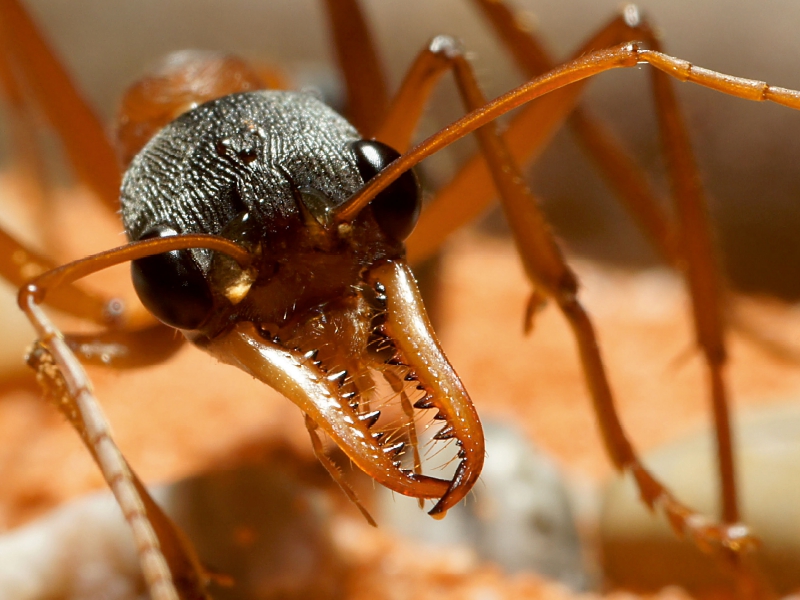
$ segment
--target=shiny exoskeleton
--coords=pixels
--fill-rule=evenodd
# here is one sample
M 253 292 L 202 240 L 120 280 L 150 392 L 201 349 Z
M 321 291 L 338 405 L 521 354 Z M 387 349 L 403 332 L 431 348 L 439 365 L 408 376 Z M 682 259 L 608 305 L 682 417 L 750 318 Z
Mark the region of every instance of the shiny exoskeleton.
M 420 192 L 414 173 L 406 172 L 348 223 L 336 223 L 331 212 L 400 155 L 381 142 L 363 140 L 349 123 L 312 95 L 272 91 L 233 94 L 207 103 L 180 116 L 155 136 L 132 161 L 122 183 L 122 217 L 131 241 L 184 234 L 203 233 L 224 237 L 248 249 L 254 260 L 245 270 L 227 256 L 202 249 L 180 250 L 136 260 L 132 264 L 133 281 L 143 304 L 165 323 L 182 330 L 188 339 L 227 362 L 231 362 L 284 391 L 358 463 L 380 461 L 386 474 L 382 482 L 403 493 L 407 485 L 430 485 L 425 495 L 441 498 L 437 513 L 456 501 L 467 479 L 473 482 L 482 459 L 459 439 L 461 465 L 453 482 L 424 477 L 420 470 L 412 402 L 417 410 L 440 408 L 435 418 L 445 423 L 434 437 L 443 441 L 456 436 L 457 424 L 465 416 L 451 410 L 438 390 L 442 378 L 418 350 L 397 340 L 416 336 L 404 330 L 407 319 L 391 320 L 392 306 L 406 301 L 392 277 L 376 274 L 404 261 L 403 240 L 410 232 L 420 211 Z M 287 380 L 286 367 L 270 351 L 309 370 L 303 376 L 309 389 L 298 398 L 271 379 Z M 393 399 L 402 400 L 407 419 L 399 425 L 376 427 L 382 407 Z M 246 337 L 241 347 L 257 348 L 261 355 L 242 358 L 226 344 L 240 334 Z M 414 464 L 403 464 L 400 454 L 409 439 L 414 447 Z M 416 295 L 413 278 L 403 275 L 404 284 Z M 314 418 L 309 402 L 318 408 L 321 423 Z M 413 311 L 423 311 L 417 299 Z M 334 415 L 326 411 L 335 403 Z

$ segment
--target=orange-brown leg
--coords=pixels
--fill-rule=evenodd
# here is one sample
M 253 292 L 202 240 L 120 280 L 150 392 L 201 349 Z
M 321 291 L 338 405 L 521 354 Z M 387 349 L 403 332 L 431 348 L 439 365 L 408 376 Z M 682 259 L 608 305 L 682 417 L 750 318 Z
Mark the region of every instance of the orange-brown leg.
M 117 211 L 120 173 L 114 150 L 106 138 L 102 124 L 79 92 L 29 16 L 17 0 L 0 0 L 0 31 L 2 59 L 11 66 L 10 71 L 24 82 L 24 88 L 32 93 L 36 103 L 60 137 L 70 162 L 80 180 L 96 193 L 111 210 Z
M 200 569 L 178 566 L 198 564 L 191 554 L 191 550 L 170 520 L 162 513 L 138 480 L 111 437 L 110 428 L 99 404 L 92 394 L 91 385 L 82 368 L 66 345 L 60 333 L 33 301 L 28 301 L 25 311 L 39 332 L 39 340 L 28 358 L 29 365 L 36 370 L 38 380 L 48 399 L 60 409 L 79 434 L 100 468 L 133 532 L 134 541 L 144 577 L 152 597 L 161 600 L 176 600 L 182 597 L 201 597 L 205 582 Z M 192 596 L 178 593 L 174 578 L 181 573 Z M 167 554 L 173 554 L 171 563 L 167 558 Z
M 27 192 L 36 196 L 31 201 L 41 200 L 47 195 L 40 151 L 37 145 L 29 98 L 44 112 L 63 140 L 71 161 L 80 177 L 96 192 L 105 194 L 106 203 L 116 211 L 119 174 L 115 159 L 100 124 L 69 81 L 64 70 L 47 46 L 27 14 L 16 0 L 1 0 L 0 6 L 0 90 L 12 114 L 13 154 L 33 185 Z M 52 306 L 67 313 L 99 324 L 112 325 L 121 323 L 121 303 L 70 284 L 56 289 L 50 299 Z M 33 277 L 55 267 L 55 263 L 30 248 L 5 231 L 0 230 L 0 276 L 15 286 L 20 286 Z
M 45 194 L 43 182 L 45 176 L 39 149 L 35 141 L 33 121 L 25 101 L 25 94 L 11 55 L 14 40 L 4 33 L 9 23 L 4 11 L 8 8 L 0 4 L 0 91 L 12 116 L 10 123 L 14 154 L 17 164 L 34 187 L 27 191 L 37 196 L 30 201 L 40 201 Z M 18 287 L 31 278 L 55 267 L 54 263 L 28 247 L 4 230 L 0 229 L 0 276 L 13 285 Z M 107 324 L 115 318 L 113 307 L 106 299 L 74 286 L 58 289 L 52 296 L 52 306 L 70 314 L 101 324 Z
M 721 314 L 720 269 L 716 263 L 706 203 L 688 136 L 688 131 L 667 75 L 657 70 L 653 78 L 654 93 L 657 101 L 660 130 L 672 186 L 678 224 L 678 235 L 684 261 L 683 268 L 691 295 L 697 343 L 703 352 L 709 372 L 714 419 L 717 435 L 717 449 L 721 479 L 722 517 L 726 522 L 734 522 L 739 519 L 726 388 L 723 372 L 726 360 L 726 353 Z
M 115 368 L 135 368 L 159 364 L 165 361 L 183 347 L 185 339 L 177 330 L 159 323 L 134 329 L 113 329 L 91 334 L 66 334 L 65 340 L 69 348 L 78 356 L 82 363 Z
M 337 60 L 346 85 L 348 118 L 365 138 L 373 137 L 386 112 L 388 101 L 388 92 L 384 77 L 384 71 L 364 15 L 358 0 L 325 0 Z
M 483 154 L 492 174 L 528 276 L 536 291 L 555 300 L 568 320 L 578 341 L 580 355 L 608 453 L 618 469 L 631 471 L 635 476 L 644 500 L 652 508 L 661 507 L 678 531 L 687 533 L 699 543 L 706 544 L 710 541 L 719 541 L 726 545 L 737 543 L 738 529 L 725 526 L 715 527 L 707 525 L 695 526 L 699 516 L 679 502 L 645 470 L 635 453 L 616 414 L 610 389 L 592 325 L 577 297 L 577 279 L 566 264 L 534 197 L 526 185 L 506 147 L 491 123 L 477 130 Z M 436 75 L 445 70 L 452 69 L 468 110 L 486 106 L 469 64 L 452 38 L 441 36 L 434 39 L 418 59 L 412 72 Z M 420 78 L 422 92 L 429 92 L 430 78 Z
M 227 254 L 241 264 L 247 264 L 249 258 L 246 251 L 229 241 L 211 236 L 176 236 L 172 238 L 135 243 L 80 260 L 44 273 L 24 286 L 19 293 L 19 304 L 37 332 L 38 341 L 29 358 L 29 364 L 36 370 L 38 379 L 50 400 L 63 412 L 78 432 L 97 463 L 116 498 L 131 529 L 144 576 L 152 598 L 160 600 L 176 600 L 180 598 L 207 598 L 205 588 L 208 578 L 183 535 L 155 503 L 129 466 L 111 437 L 109 426 L 91 388 L 91 383 L 68 343 L 40 306 L 50 292 L 85 276 L 116 264 L 154 254 L 181 248 L 207 247 Z
M 673 233 L 665 215 L 632 161 L 585 111 L 577 109 L 570 119 L 580 138 L 633 215 L 667 261 L 684 271 L 691 294 L 697 342 L 704 354 L 709 371 L 720 475 L 722 520 L 729 523 L 738 522 L 739 516 L 727 396 L 723 376 L 725 349 L 721 319 L 719 268 L 715 263 L 705 199 L 685 124 L 668 77 L 662 71 L 654 71 L 652 79 L 656 106 L 678 218 L 677 235 Z M 493 25 L 514 56 L 516 61 L 532 77 L 553 68 L 553 64 L 542 47 L 526 32 L 521 30 L 511 11 L 503 3 L 474 0 Z M 632 7 L 626 7 L 622 24 L 626 27 L 619 32 L 631 39 L 637 39 L 660 51 L 660 44 L 649 25 L 642 23 L 638 14 Z
M 421 216 L 419 223 L 407 241 L 409 261 L 416 262 L 431 255 L 447 235 L 483 213 L 497 194 L 491 175 L 482 156 L 480 152 L 466 163 L 453 179 L 439 191 Z M 527 164 L 535 159 L 547 144 L 555 132 L 574 110 L 583 88 L 583 84 L 577 84 L 546 95 L 522 109 L 511 121 L 503 136 L 507 147 L 518 164 Z M 581 56 L 591 51 L 609 47 L 628 39 L 630 28 L 623 15 L 612 21 L 583 44 L 574 55 Z M 635 168 L 629 168 L 623 172 L 635 186 L 626 186 L 626 190 L 643 195 L 648 195 L 647 182 L 642 180 Z M 644 215 L 645 221 L 657 223 L 653 230 L 663 223 L 660 213 L 652 216 Z M 533 42 L 527 45 L 535 52 L 544 56 L 544 50 Z M 409 126 L 404 126 L 402 135 L 410 137 Z M 400 117 L 404 114 L 398 109 Z M 646 208 L 651 205 L 642 203 Z
M 28 315 L 48 335 L 41 338 L 28 357 L 28 364 L 37 372 L 37 378 L 48 399 L 61 410 L 79 434 L 103 473 L 134 535 L 134 541 L 144 577 L 153 599 L 204 598 L 205 577 L 183 536 L 154 502 L 127 463 L 112 438 L 108 423 L 91 391 L 91 384 L 58 332 L 36 306 L 31 304 Z M 179 574 L 183 580 L 179 583 L 174 580 Z
M 577 134 L 578 139 L 617 195 L 662 256 L 670 264 L 677 267 L 680 262 L 675 234 L 652 186 L 634 160 L 614 138 L 610 131 L 581 106 L 577 106 L 569 116 L 568 122 Z M 527 77 L 533 78 L 553 69 L 556 65 L 541 42 L 526 28 L 505 3 L 485 0 L 472 0 L 496 31 L 499 39 L 507 48 Z M 584 45 L 578 53 L 598 49 L 631 40 L 641 41 L 658 50 L 658 41 L 650 25 L 643 21 L 636 6 L 627 5 L 619 16 L 600 31 L 588 47 Z M 525 163 L 511 149 L 519 164 Z
M 14 170 L 21 174 L 27 188 L 26 194 L 43 214 L 44 208 L 46 173 L 40 150 L 32 133 L 35 129 L 34 118 L 25 101 L 24 93 L 14 74 L 5 50 L 0 46 L 0 98 L 5 101 L 5 108 L 9 111 L 8 125 L 11 143 L 13 150 Z M 0 44 L 8 43 L 8 40 L 0 40 Z
M 55 268 L 54 263 L 30 249 L 0 228 L 0 276 L 13 285 L 19 287 L 35 276 Z M 99 324 L 110 324 L 118 315 L 114 302 L 75 286 L 71 285 L 58 288 L 48 300 L 53 307 L 77 317 L 86 319 Z
M 543 218 L 500 138 L 487 127 L 478 134 L 502 197 L 527 273 L 536 287 L 554 297 L 571 324 L 579 344 L 581 357 L 609 453 L 616 466 L 632 471 L 644 500 L 651 506 L 663 509 L 675 528 L 688 534 L 701 544 L 716 542 L 735 551 L 747 546 L 751 538 L 741 526 L 711 526 L 681 504 L 642 467 L 625 435 L 614 410 L 612 398 L 591 324 L 575 295 L 577 286 L 574 277 L 563 261 Z M 500 115 L 542 95 L 606 70 L 647 62 L 674 76 L 745 98 L 759 100 L 767 99 L 800 109 L 800 93 L 756 82 L 734 78 L 698 68 L 655 51 L 645 50 L 635 43 L 627 43 L 607 50 L 587 54 L 488 103 L 484 103 L 468 65 L 461 56 L 451 57 L 462 92 L 473 111 L 417 146 L 390 165 L 336 211 L 335 218 L 342 221 L 352 218 L 364 204 L 397 176 L 421 160 L 459 138 L 488 124 Z
M 347 497 L 357 508 L 370 525 L 377 528 L 377 524 L 359 499 L 356 493 L 347 482 L 341 470 L 325 452 L 317 423 L 308 415 L 304 413 L 304 422 L 310 438 L 315 455 L 318 460 Z
M 794 109 L 800 109 L 800 92 L 769 85 L 763 82 L 730 76 L 694 66 L 690 63 L 655 51 L 643 49 L 639 43 L 631 42 L 581 56 L 496 98 L 480 108 L 469 113 L 420 143 L 397 159 L 332 212 L 336 222 L 346 222 L 353 219 L 376 195 L 402 174 L 426 158 L 510 111 L 536 99 L 611 69 L 633 67 L 645 62 L 681 81 L 687 81 L 747 100 L 772 102 Z

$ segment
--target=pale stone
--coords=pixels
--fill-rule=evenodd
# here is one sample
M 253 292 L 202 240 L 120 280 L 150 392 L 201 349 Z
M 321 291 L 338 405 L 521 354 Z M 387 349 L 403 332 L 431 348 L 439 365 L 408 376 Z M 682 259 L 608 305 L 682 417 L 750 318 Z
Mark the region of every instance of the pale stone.
M 762 541 L 763 545 L 756 553 L 756 560 L 777 590 L 784 593 L 800 587 L 800 407 L 795 403 L 742 412 L 735 417 L 736 459 L 740 493 L 742 519 Z M 654 517 L 640 503 L 631 478 L 626 476 L 609 484 L 604 497 L 600 528 L 606 574 L 613 583 L 637 589 L 657 589 L 665 585 L 677 583 L 695 591 L 719 585 L 726 577 L 708 555 L 702 553 L 689 542 L 678 540 L 661 515 Z M 716 466 L 711 436 L 704 431 L 664 446 L 646 455 L 644 461 L 657 477 L 671 489 L 680 500 L 714 519 L 718 513 Z
M 480 478 L 466 500 L 449 510 L 445 519 L 434 520 L 420 509 L 415 499 L 402 497 L 382 488 L 378 491 L 378 522 L 388 525 L 400 534 L 438 546 L 457 546 L 471 550 L 477 559 L 492 561 L 510 573 L 532 571 L 562 582 L 575 590 L 585 589 L 588 583 L 580 541 L 564 476 L 550 457 L 536 448 L 514 426 L 494 421 L 483 422 L 487 451 L 485 464 Z M 448 477 L 447 473 L 433 471 L 438 477 Z

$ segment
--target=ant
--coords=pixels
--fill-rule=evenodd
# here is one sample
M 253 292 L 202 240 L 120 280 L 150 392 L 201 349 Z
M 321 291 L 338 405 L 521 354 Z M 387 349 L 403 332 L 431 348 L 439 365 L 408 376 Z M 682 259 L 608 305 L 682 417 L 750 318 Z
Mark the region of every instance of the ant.
M 2 61 L 6 98 L 22 112 L 24 94 L 29 94 L 59 135 L 76 175 L 113 211 L 119 201 L 129 244 L 57 267 L 4 232 L 0 269 L 5 278 L 20 287 L 19 303 L 39 337 L 28 359 L 46 393 L 77 429 L 113 491 L 133 531 L 145 578 L 153 598 L 204 597 L 208 577 L 186 540 L 153 501 L 117 447 L 79 361 L 125 367 L 153 360 L 145 349 L 164 344 L 166 355 L 179 345 L 169 332 L 177 328 L 189 342 L 273 387 L 301 407 L 316 455 L 348 495 L 358 502 L 321 445 L 323 432 L 364 472 L 400 494 L 435 500 L 431 515 L 441 516 L 468 493 L 480 474 L 485 451 L 479 417 L 433 332 L 408 264 L 433 254 L 448 234 L 470 220 L 498 194 L 532 290 L 526 316 L 528 330 L 546 299 L 556 304 L 572 327 L 607 451 L 616 468 L 633 474 L 645 504 L 666 514 L 673 528 L 732 563 L 746 585 L 754 581 L 738 556 L 756 543 L 740 518 L 727 403 L 722 292 L 704 203 L 684 121 L 669 78 L 689 81 L 739 97 L 800 108 L 800 93 L 717 73 L 661 53 L 659 39 L 632 6 L 587 42 L 569 62 L 557 67 L 503 3 L 477 0 L 477 4 L 531 80 L 487 102 L 461 47 L 452 37 L 437 36 L 421 51 L 394 97 L 388 92 L 365 19 L 354 0 L 329 0 L 326 4 L 347 93 L 348 122 L 309 94 L 265 90 L 264 75 L 236 58 L 198 53 L 173 55 L 126 93 L 118 123 L 118 153 L 127 170 L 121 180 L 116 155 L 98 122 L 18 1 L 2 0 L 0 15 L 5 40 Z M 718 444 L 722 506 L 721 523 L 712 523 L 681 502 L 643 467 L 618 418 L 592 324 L 579 299 L 578 284 L 519 169 L 569 114 L 660 254 L 684 274 L 691 293 L 698 345 L 707 364 Z M 674 227 L 638 180 L 628 160 L 575 104 L 586 81 L 597 73 L 649 63 L 677 217 Z M 419 183 L 410 168 L 469 133 L 475 133 L 482 152 L 422 211 Z M 415 129 L 435 83 L 448 71 L 455 77 L 467 115 L 409 149 Z M 129 261 L 138 298 L 154 317 L 128 318 L 119 303 L 78 286 L 84 276 Z M 447 481 L 420 472 L 417 410 L 439 423 L 433 438 L 455 444 L 455 474 Z M 44 304 L 107 327 L 104 332 L 87 336 L 63 335 L 46 314 Z M 381 424 L 382 411 L 389 401 L 400 403 L 402 416 Z M 494 122 L 498 117 L 523 105 L 501 135 Z

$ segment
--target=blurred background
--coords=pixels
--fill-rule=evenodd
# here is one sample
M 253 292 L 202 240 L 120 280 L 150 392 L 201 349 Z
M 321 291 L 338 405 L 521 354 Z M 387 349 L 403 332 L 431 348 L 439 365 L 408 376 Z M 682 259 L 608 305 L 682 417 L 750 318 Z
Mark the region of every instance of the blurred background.
M 327 29 L 321 9 L 315 0 L 238 0 L 140 0 L 132 3 L 101 0 L 30 0 L 26 2 L 92 102 L 109 122 L 123 89 L 154 60 L 172 50 L 188 48 L 220 49 L 283 66 L 300 87 L 312 84 L 336 98 L 335 74 L 331 67 Z M 773 292 L 792 299 L 800 297 L 800 245 L 794 240 L 800 227 L 800 176 L 794 167 L 800 148 L 800 116 L 788 109 L 742 101 L 694 86 L 680 85 L 679 93 L 685 107 L 703 179 L 707 186 L 720 246 L 731 279 L 740 290 Z M 765 3 L 646 0 L 638 5 L 660 30 L 669 53 L 705 67 L 790 88 L 800 88 L 800 74 L 796 67 L 800 44 L 794 25 L 800 21 L 800 5 L 790 0 L 771 0 Z M 561 133 L 533 170 L 534 188 L 542 195 L 557 230 L 574 252 L 641 267 L 656 258 L 571 140 L 569 132 Z M 487 95 L 495 96 L 523 81 L 475 10 L 467 0 L 407 0 L 403 2 L 364 1 L 389 70 L 390 80 L 395 87 L 411 60 L 431 36 L 445 32 L 461 38 L 470 52 Z M 585 104 L 609 122 L 646 169 L 658 179 L 661 166 L 645 68 L 601 75 L 589 88 Z M 556 3 L 533 0 L 517 0 L 516 4 L 556 57 L 564 58 L 622 7 L 612 0 L 580 0 Z M 449 82 L 443 83 L 424 129 L 429 132 L 462 114 L 460 104 Z M 472 145 L 469 141 L 452 156 L 438 159 L 431 179 L 442 180 Z

